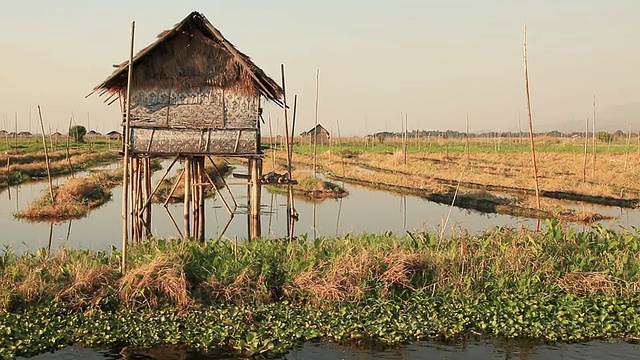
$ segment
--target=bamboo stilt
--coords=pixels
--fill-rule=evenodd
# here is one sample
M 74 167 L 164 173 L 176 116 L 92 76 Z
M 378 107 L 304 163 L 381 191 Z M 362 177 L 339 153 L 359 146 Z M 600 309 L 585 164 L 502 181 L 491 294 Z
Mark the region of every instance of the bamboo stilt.
M 123 165 L 123 194 L 122 217 L 123 228 L 122 231 L 122 248 L 121 271 L 124 275 L 126 271 L 126 267 L 128 231 L 128 183 L 129 179 L 128 166 L 130 131 L 130 108 L 132 73 L 132 68 L 135 32 L 135 20 L 131 25 L 131 34 L 127 84 L 125 124 L 125 131 L 123 135 L 124 154 Z
M 205 168 L 205 158 L 200 156 L 199 161 L 199 173 L 198 178 L 200 183 L 202 184 L 199 189 L 199 199 L 200 197 L 199 210 L 200 225 L 199 228 L 199 237 L 200 241 L 205 242 L 205 204 L 204 187 L 205 179 L 204 175 L 206 171 Z
M 262 163 L 262 159 L 257 158 L 253 158 L 248 160 L 250 165 L 249 167 L 251 180 L 250 191 L 250 198 L 249 202 L 250 208 L 250 238 L 261 237 L 260 210 L 261 186 L 260 182 Z
M 184 221 L 184 237 L 191 237 L 190 209 L 191 203 L 191 175 L 192 177 L 191 168 L 191 159 L 187 157 L 184 161 L 184 166 L 185 170 L 184 175 L 184 209 L 183 213 Z

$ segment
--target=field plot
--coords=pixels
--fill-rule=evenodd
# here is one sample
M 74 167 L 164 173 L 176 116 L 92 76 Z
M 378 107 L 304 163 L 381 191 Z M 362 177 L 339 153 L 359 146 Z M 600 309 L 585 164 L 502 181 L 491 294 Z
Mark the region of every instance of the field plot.
M 525 139 L 502 139 L 474 139 L 470 141 L 449 139 L 417 139 L 407 144 L 405 152 L 400 141 L 366 142 L 362 139 L 336 140 L 335 145 L 318 145 L 316 161 L 319 171 L 332 179 L 391 191 L 416 195 L 435 202 L 492 213 L 500 213 L 533 218 L 558 218 L 562 220 L 590 222 L 606 217 L 583 208 L 583 204 L 598 204 L 632 209 L 638 205 L 640 190 L 638 186 L 640 158 L 636 148 L 623 143 L 598 143 L 594 166 L 593 148 L 589 144 L 586 157 L 583 143 L 569 139 L 555 138 L 536 138 L 541 207 L 536 207 L 534 177 L 529 149 Z M 296 144 L 293 167 L 298 170 L 311 167 L 313 162 L 312 146 L 308 144 Z M 284 168 L 285 156 L 275 144 L 275 159 L 272 152 L 265 156 L 265 167 Z

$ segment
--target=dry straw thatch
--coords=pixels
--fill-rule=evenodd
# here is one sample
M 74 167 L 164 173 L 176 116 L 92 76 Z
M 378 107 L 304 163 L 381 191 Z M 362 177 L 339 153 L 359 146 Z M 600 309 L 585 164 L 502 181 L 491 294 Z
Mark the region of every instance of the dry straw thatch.
M 133 59 L 133 78 L 132 85 L 138 88 L 150 87 L 171 89 L 180 88 L 199 88 L 205 86 L 210 86 L 251 93 L 259 93 L 278 104 L 282 95 L 282 88 L 251 61 L 249 57 L 235 48 L 201 13 L 193 12 L 172 28 L 161 33 L 156 41 L 140 51 Z M 107 93 L 119 93 L 126 88 L 128 72 L 128 61 L 120 64 L 114 72 L 102 83 L 94 88 L 92 92 Z

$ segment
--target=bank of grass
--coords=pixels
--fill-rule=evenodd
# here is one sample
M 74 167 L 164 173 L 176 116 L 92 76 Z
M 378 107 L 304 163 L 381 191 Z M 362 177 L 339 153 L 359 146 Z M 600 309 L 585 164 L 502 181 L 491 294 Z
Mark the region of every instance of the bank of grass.
M 64 184 L 53 187 L 53 193 L 55 201 L 52 201 L 50 193 L 46 190 L 41 197 L 24 209 L 14 214 L 15 217 L 25 219 L 31 221 L 61 221 L 80 218 L 85 216 L 93 209 L 107 202 L 111 197 L 111 189 L 121 183 L 122 179 L 122 170 L 116 169 L 108 171 L 98 171 L 86 177 L 68 179 Z
M 409 233 L 401 237 L 389 233 L 352 235 L 311 241 L 301 238 L 294 241 L 259 239 L 237 243 L 223 240 L 200 243 L 188 240 L 155 240 L 133 246 L 129 252 L 129 269 L 126 275 L 119 273 L 120 253 L 61 249 L 48 255 L 44 250 L 18 257 L 7 250 L 0 260 L 0 356 L 28 355 L 77 342 L 93 345 L 131 345 L 182 344 L 199 348 L 217 347 L 232 348 L 244 354 L 281 353 L 298 342 L 321 338 L 342 342 L 372 341 L 388 345 L 423 339 L 453 339 L 468 334 L 534 338 L 549 341 L 584 341 L 590 339 L 630 339 L 640 337 L 640 274 L 640 248 L 637 231 L 612 231 L 597 226 L 585 232 L 564 229 L 556 222 L 550 222 L 542 233 L 505 228 L 492 229 L 476 235 L 466 234 L 443 238 L 431 233 Z
M 20 184 L 30 180 L 43 179 L 47 177 L 47 169 L 43 154 L 37 153 L 28 153 L 15 156 L 7 155 L 0 157 L 0 163 L 4 163 L 4 166 L 0 167 L 0 188 Z M 66 160 L 66 151 L 59 151 L 51 154 L 50 170 L 52 176 L 66 175 L 71 173 L 71 168 L 75 172 L 84 170 L 93 166 L 112 163 L 120 158 L 117 153 L 109 151 L 98 151 L 94 152 L 84 151 L 75 151 L 70 153 L 71 167 L 69 165 L 69 160 Z

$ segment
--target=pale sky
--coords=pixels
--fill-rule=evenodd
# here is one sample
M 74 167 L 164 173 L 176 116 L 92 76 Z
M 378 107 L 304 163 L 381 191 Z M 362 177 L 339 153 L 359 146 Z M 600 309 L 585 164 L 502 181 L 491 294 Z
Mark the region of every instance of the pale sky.
M 575 123 L 575 129 L 557 129 L 580 131 L 593 110 L 593 94 L 597 95 L 597 108 L 604 110 L 640 102 L 640 49 L 637 38 L 640 31 L 640 0 L 419 0 L 227 1 L 176 1 L 2 0 L 0 19 L 0 126 L 12 130 L 16 111 L 18 115 L 18 131 L 29 129 L 29 107 L 32 111 L 31 130 L 37 132 L 37 105 L 41 105 L 46 126 L 65 133 L 72 111 L 77 122 L 86 125 L 88 112 L 92 128 L 102 132 L 118 129 L 119 113 L 117 102 L 108 107 L 100 97 L 83 98 L 112 72 L 112 65 L 128 59 L 130 21 L 136 20 L 136 51 L 151 43 L 161 31 L 171 27 L 192 11 L 202 12 L 227 38 L 276 81 L 280 82 L 280 64 L 285 63 L 289 103 L 295 94 L 299 95 L 296 134 L 313 127 L 316 69 L 320 69 L 319 122 L 335 133 L 339 124 L 341 135 L 362 135 L 379 131 L 400 131 L 400 113 L 408 114 L 409 129 L 464 130 L 467 114 L 470 120 L 470 130 L 517 130 L 519 115 L 524 129 L 527 120 L 523 68 L 523 24 L 527 22 L 530 84 L 536 130 L 568 122 Z M 264 109 L 274 123 L 282 124 L 282 111 L 274 106 Z

